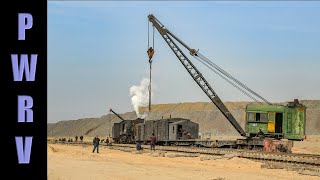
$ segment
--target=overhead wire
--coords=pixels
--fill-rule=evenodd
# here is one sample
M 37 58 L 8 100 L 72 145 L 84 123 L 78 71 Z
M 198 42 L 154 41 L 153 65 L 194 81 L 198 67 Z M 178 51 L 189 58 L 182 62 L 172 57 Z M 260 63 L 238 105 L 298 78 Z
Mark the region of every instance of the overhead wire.
M 153 49 L 155 49 L 154 44 L 154 30 L 155 28 L 153 24 Z

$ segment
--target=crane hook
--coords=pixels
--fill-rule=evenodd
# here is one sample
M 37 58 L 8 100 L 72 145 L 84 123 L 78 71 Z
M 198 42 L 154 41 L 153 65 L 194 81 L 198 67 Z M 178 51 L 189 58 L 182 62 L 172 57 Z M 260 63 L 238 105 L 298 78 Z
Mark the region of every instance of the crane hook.
M 147 52 L 149 57 L 149 63 L 153 62 L 151 60 L 154 54 L 154 49 L 151 47 L 150 47 Z

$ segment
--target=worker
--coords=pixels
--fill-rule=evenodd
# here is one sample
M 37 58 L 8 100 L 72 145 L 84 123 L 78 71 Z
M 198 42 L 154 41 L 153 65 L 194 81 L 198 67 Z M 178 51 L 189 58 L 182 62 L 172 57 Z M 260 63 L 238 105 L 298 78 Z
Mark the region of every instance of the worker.
M 110 134 L 109 135 L 109 139 L 108 137 L 109 141 L 109 144 L 111 147 L 113 140 Z
M 190 132 L 187 131 L 187 139 L 191 139 L 191 135 Z
M 106 145 L 109 146 L 109 138 L 107 137 L 106 141 Z
M 96 136 L 93 140 L 94 149 L 93 149 L 92 153 L 96 152 L 95 151 L 95 149 L 97 149 L 97 153 L 99 153 L 99 146 L 100 140 L 97 134 Z
M 80 137 L 80 141 L 83 142 L 83 136 L 81 135 Z
M 151 150 L 154 150 L 155 151 L 156 137 L 155 138 L 154 133 L 152 133 L 152 136 L 150 138 L 150 146 Z
M 264 137 L 264 133 L 262 131 L 260 127 L 256 137 L 258 137 L 263 138 Z
M 75 137 L 75 142 L 77 142 L 78 138 L 77 134 Z
M 142 145 L 141 147 L 141 142 L 139 141 L 137 141 L 136 148 L 137 151 L 143 150 Z
M 152 47 L 150 47 L 147 52 L 149 57 L 149 63 L 153 62 L 151 60 L 154 54 L 154 51 Z
M 185 130 L 183 130 L 182 135 L 182 139 L 186 139 L 187 137 L 187 131 Z

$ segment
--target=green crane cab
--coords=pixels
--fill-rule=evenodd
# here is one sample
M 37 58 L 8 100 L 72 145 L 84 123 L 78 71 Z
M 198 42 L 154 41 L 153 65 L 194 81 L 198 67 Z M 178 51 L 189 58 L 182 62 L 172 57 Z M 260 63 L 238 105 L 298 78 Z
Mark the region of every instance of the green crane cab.
M 302 104 L 296 99 L 292 102 L 290 102 L 286 105 L 247 105 L 246 110 L 246 122 L 245 126 L 246 136 L 251 137 L 256 136 L 260 128 L 265 136 L 279 139 L 304 140 L 306 137 L 305 133 L 306 119 L 306 107 Z

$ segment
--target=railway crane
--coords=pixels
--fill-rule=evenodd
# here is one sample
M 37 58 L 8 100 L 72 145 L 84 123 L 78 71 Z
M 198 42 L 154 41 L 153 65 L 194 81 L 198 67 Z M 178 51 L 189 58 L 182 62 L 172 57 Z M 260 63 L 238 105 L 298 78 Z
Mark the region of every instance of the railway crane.
M 300 140 L 305 138 L 305 113 L 306 108 L 296 100 L 286 106 L 278 105 L 274 105 L 242 83 L 237 79 L 218 66 L 203 55 L 198 50 L 191 48 L 164 26 L 153 14 L 148 15 L 148 20 L 152 23 L 153 27 L 157 30 L 189 74 L 202 90 L 221 112 L 241 136 L 245 137 L 245 139 L 238 139 L 234 145 L 246 147 L 253 145 L 263 146 L 264 139 L 265 137 L 278 139 L 277 143 L 281 144 L 283 138 L 299 139 Z M 252 106 L 247 109 L 246 116 L 246 130 L 243 129 L 222 101 L 202 74 L 183 51 L 180 46 L 182 46 L 189 51 L 190 55 L 217 74 L 250 98 L 261 104 L 258 106 Z M 254 138 L 261 129 L 265 132 L 264 138 Z M 285 148 L 290 149 L 293 144 L 293 141 L 286 141 Z M 300 123 L 300 129 L 295 128 Z
M 201 57 L 201 56 L 197 50 L 193 49 L 188 46 L 171 32 L 163 25 L 160 22 L 156 17 L 151 14 L 151 15 L 148 16 L 149 20 L 158 31 L 174 53 L 179 60 L 191 76 L 193 79 L 199 86 L 203 91 L 216 106 L 233 126 L 237 131 L 240 135 L 245 136 L 245 132 L 244 130 L 235 119 L 228 109 L 219 97 L 205 78 L 201 73 L 184 53 L 174 40 L 175 40 L 183 46 L 189 51 L 190 55 L 197 57 Z

